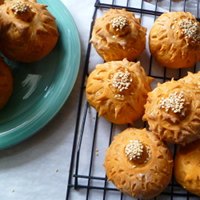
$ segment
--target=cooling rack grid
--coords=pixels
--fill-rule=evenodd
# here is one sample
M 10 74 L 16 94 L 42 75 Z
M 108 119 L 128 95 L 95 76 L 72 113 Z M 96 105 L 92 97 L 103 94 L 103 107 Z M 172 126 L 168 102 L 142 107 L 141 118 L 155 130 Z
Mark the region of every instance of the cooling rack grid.
M 95 66 L 99 63 L 103 63 L 103 60 L 99 57 L 89 41 L 93 27 L 95 19 L 103 14 L 107 10 L 111 8 L 123 8 L 133 13 L 141 19 L 141 24 L 147 28 L 147 36 L 152 25 L 157 17 L 166 11 L 188 11 L 195 15 L 198 20 L 200 20 L 200 0 L 135 0 L 112 0 L 97 0 L 94 3 L 94 12 L 92 18 L 90 33 L 88 40 L 88 44 L 82 81 L 82 86 L 80 89 L 80 93 L 79 104 L 77 110 L 77 116 L 71 160 L 67 190 L 66 200 L 73 200 L 77 199 L 84 200 L 118 200 L 127 200 L 133 199 L 119 192 L 113 185 L 113 184 L 107 181 L 103 165 L 105 152 L 111 141 L 114 135 L 125 129 L 129 125 L 122 125 L 122 126 L 111 124 L 101 117 L 99 118 L 95 110 L 88 105 L 85 96 L 85 81 L 88 75 Z M 186 75 L 188 71 L 197 72 L 200 68 L 200 62 L 195 67 L 187 69 L 172 70 L 161 67 L 157 64 L 150 54 L 147 41 L 146 49 L 138 59 L 148 75 L 155 78 L 154 85 L 158 82 L 164 82 L 173 78 L 178 79 Z M 172 178 L 171 182 L 161 195 L 153 199 L 156 200 L 196 200 L 200 198 L 189 193 L 176 183 L 175 179 Z M 139 128 L 146 126 L 140 121 L 139 121 L 134 125 Z M 175 155 L 176 146 L 171 146 L 172 151 Z

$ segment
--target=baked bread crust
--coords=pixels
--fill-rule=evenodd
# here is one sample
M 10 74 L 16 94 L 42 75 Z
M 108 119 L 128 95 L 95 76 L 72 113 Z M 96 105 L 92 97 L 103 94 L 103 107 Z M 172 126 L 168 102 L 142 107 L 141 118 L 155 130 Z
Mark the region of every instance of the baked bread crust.
M 130 61 L 132 61 L 136 58 L 142 53 L 145 48 L 146 40 L 146 28 L 142 27 L 139 19 L 135 18 L 134 14 L 123 9 L 122 10 L 118 9 L 109 9 L 102 17 L 96 19 L 92 33 L 91 41 L 96 50 L 101 57 L 106 61 L 121 60 L 126 58 Z
M 109 121 L 117 124 L 121 124 L 132 123 L 143 115 L 144 111 L 144 105 L 146 102 L 147 94 L 151 89 L 150 85 L 152 78 L 147 76 L 144 70 L 139 62 L 130 62 L 125 59 L 122 61 L 113 61 L 97 65 L 95 69 L 91 72 L 88 78 L 86 86 L 86 96 L 89 103 L 92 106 L 96 109 L 99 115 L 105 117 Z
M 184 83 L 192 85 L 190 86 L 193 87 L 194 90 L 198 89 L 196 90 L 200 89 L 200 71 L 199 71 L 195 73 L 189 72 L 188 72 L 187 76 L 184 77 L 178 80 L 178 81 L 183 83 L 184 85 Z
M 2 5 L 0 7 L 0 49 L 4 55 L 10 59 L 23 62 L 31 62 L 39 60 L 46 56 L 55 46 L 57 42 L 59 35 L 56 24 L 55 19 L 50 13 L 47 9 L 47 6 L 38 3 L 34 1 L 24 0 L 17 1 L 7 1 Z
M 148 122 L 150 130 L 152 130 L 160 139 L 165 140 L 172 143 L 185 144 L 197 139 L 200 138 L 200 90 L 194 90 L 191 84 L 184 84 L 180 81 L 171 80 L 162 84 L 158 84 L 158 85 L 152 92 L 148 93 L 147 103 L 145 105 L 145 113 L 142 119 Z
M 151 53 L 159 63 L 163 66 L 171 68 L 183 68 L 195 66 L 193 65 L 200 60 L 200 24 L 192 14 L 188 12 L 167 12 L 158 17 L 150 31 L 149 38 L 149 46 Z
M 5 62 L 4 62 L 2 58 L 0 58 L 0 109 L 1 109 L 6 105 L 12 94 L 13 90 L 13 78 L 12 73 L 10 69 Z
M 107 149 L 104 164 L 107 176 L 109 181 L 112 181 L 115 186 L 122 192 L 134 197 L 142 199 L 149 199 L 154 197 L 161 193 L 169 183 L 171 179 L 173 163 L 171 152 L 169 150 L 164 144 L 163 142 L 158 139 L 155 135 L 145 129 L 128 128 L 119 134 L 115 136 L 109 148 Z M 133 157 L 131 160 L 129 155 L 134 155 L 134 152 L 137 157 Z M 138 146 L 129 146 L 133 144 Z M 143 147 L 138 149 L 141 145 L 141 143 Z
M 200 160 L 200 142 L 198 139 L 197 141 L 190 143 L 183 147 L 180 147 L 179 151 L 176 153 L 175 162 L 175 169 L 174 167 L 176 181 L 184 188 L 190 192 L 200 196 L 200 174 L 199 176 L 200 168 L 200 164 L 199 166 Z

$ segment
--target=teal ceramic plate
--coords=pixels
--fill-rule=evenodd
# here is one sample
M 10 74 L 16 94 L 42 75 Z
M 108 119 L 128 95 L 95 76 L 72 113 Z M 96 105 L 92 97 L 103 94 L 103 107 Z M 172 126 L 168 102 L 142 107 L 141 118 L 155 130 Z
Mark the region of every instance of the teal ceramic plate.
M 49 122 L 61 108 L 68 97 L 74 85 L 78 73 L 80 61 L 80 42 L 78 32 L 72 16 L 64 5 L 58 0 L 40 0 L 37 2 L 48 5 L 48 10 L 55 16 L 60 34 L 60 38 L 56 47 L 50 54 L 41 61 L 29 64 L 25 64 L 15 63 L 11 61 L 7 61 L 12 69 L 14 77 L 14 92 L 10 100 L 4 109 L 0 111 L 0 147 L 1 149 L 9 147 L 22 141 L 34 134 Z

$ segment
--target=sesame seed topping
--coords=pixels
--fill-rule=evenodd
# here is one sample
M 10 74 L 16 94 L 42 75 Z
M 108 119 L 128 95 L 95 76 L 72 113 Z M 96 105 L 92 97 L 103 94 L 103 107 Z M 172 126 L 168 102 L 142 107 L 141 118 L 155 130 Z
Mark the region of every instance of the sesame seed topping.
M 144 146 L 141 141 L 137 140 L 130 140 L 128 144 L 126 145 L 125 149 L 125 153 L 127 156 L 129 160 L 137 160 L 141 159 L 144 151 Z
M 185 100 L 183 92 L 178 93 L 176 92 L 173 93 L 168 96 L 170 97 L 165 98 L 161 98 L 160 103 L 160 108 L 166 109 L 165 110 L 165 112 L 169 112 L 170 109 L 173 113 L 177 114 L 175 113 L 181 113 L 182 115 L 186 114 L 184 112 L 184 108 Z
M 19 14 L 24 13 L 30 10 L 31 6 L 25 3 L 26 2 L 17 1 L 12 5 L 11 9 L 15 15 Z
M 132 81 L 131 74 L 126 70 L 125 72 L 119 71 L 118 72 L 114 74 L 112 81 L 112 86 L 116 88 L 121 92 L 124 90 L 127 90 L 129 87 Z
M 180 21 L 179 25 L 181 29 L 183 34 L 184 34 L 186 39 L 188 38 L 195 42 L 200 42 L 200 25 L 198 24 L 199 23 L 192 20 L 191 20 L 184 19 Z
M 110 23 L 111 23 L 111 24 L 114 30 L 115 28 L 116 30 L 117 31 L 122 30 L 127 24 L 127 18 L 122 16 L 118 16 L 118 17 L 113 18 Z

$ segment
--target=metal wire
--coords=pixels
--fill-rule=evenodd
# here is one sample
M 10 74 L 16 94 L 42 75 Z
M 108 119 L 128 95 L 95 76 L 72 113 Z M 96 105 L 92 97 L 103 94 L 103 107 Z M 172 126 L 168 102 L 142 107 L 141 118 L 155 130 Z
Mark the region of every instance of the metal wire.
M 96 199 L 92 195 L 92 191 L 98 192 L 100 191 L 102 195 L 102 200 L 110 199 L 109 198 L 109 193 L 115 194 L 115 198 L 110 198 L 111 199 L 117 199 L 123 200 L 127 199 L 127 196 L 121 193 L 114 187 L 108 183 L 105 173 L 98 175 L 94 174 L 96 158 L 95 155 L 95 149 L 98 145 L 98 143 L 101 138 L 99 135 L 99 130 L 102 126 L 101 122 L 96 112 L 92 118 L 92 122 L 87 121 L 92 115 L 92 109 L 87 103 L 84 95 L 85 85 L 85 81 L 88 75 L 92 49 L 90 42 L 88 44 L 82 80 L 82 86 L 80 90 L 80 95 L 77 113 L 76 127 L 75 129 L 73 145 L 71 159 L 67 189 L 66 196 L 66 200 L 74 199 L 72 193 L 82 191 L 84 191 L 84 195 L 81 196 L 81 199 L 92 200 Z M 142 20 L 144 16 L 153 16 L 154 20 L 163 13 L 159 9 L 162 0 L 142 0 L 139 9 L 138 5 L 134 5 L 134 0 L 128 0 L 122 5 L 118 4 L 117 0 L 110 0 L 110 3 L 101 2 L 101 0 L 97 0 L 94 4 L 94 13 L 92 19 L 88 42 L 91 37 L 92 30 L 99 11 L 106 10 L 110 8 L 123 8 L 131 12 L 138 14 Z M 174 200 L 178 199 L 197 200 L 198 198 L 182 189 L 180 185 L 177 184 L 174 178 L 172 178 L 171 182 L 166 190 L 161 195 L 163 199 L 169 199 Z M 154 74 L 154 59 L 150 55 L 148 69 L 146 69 L 148 75 L 160 81 L 164 82 L 171 79 L 171 77 L 168 72 L 168 69 L 164 68 L 161 74 Z M 80 154 L 84 153 L 84 142 L 85 138 L 90 140 L 90 153 L 87 157 L 88 171 L 82 172 L 81 169 L 83 161 Z M 107 123 L 107 135 L 108 147 L 111 142 L 117 128 L 116 125 Z M 187 0 L 179 0 L 179 4 L 183 5 L 182 10 L 187 12 Z M 199 21 L 200 13 L 200 0 L 196 0 L 197 7 L 196 17 Z M 174 0 L 168 0 L 169 4 L 168 11 L 174 11 Z M 177 70 L 175 79 L 179 79 L 184 73 L 182 69 Z M 144 6 L 147 1 L 153 5 L 153 9 L 148 9 Z M 196 66 L 190 70 L 193 72 L 198 71 Z M 173 148 L 174 156 L 176 151 L 176 145 Z M 87 122 L 90 126 L 90 130 L 87 129 Z M 89 130 L 91 132 L 90 136 L 87 135 Z M 158 200 L 159 198 L 153 198 Z

